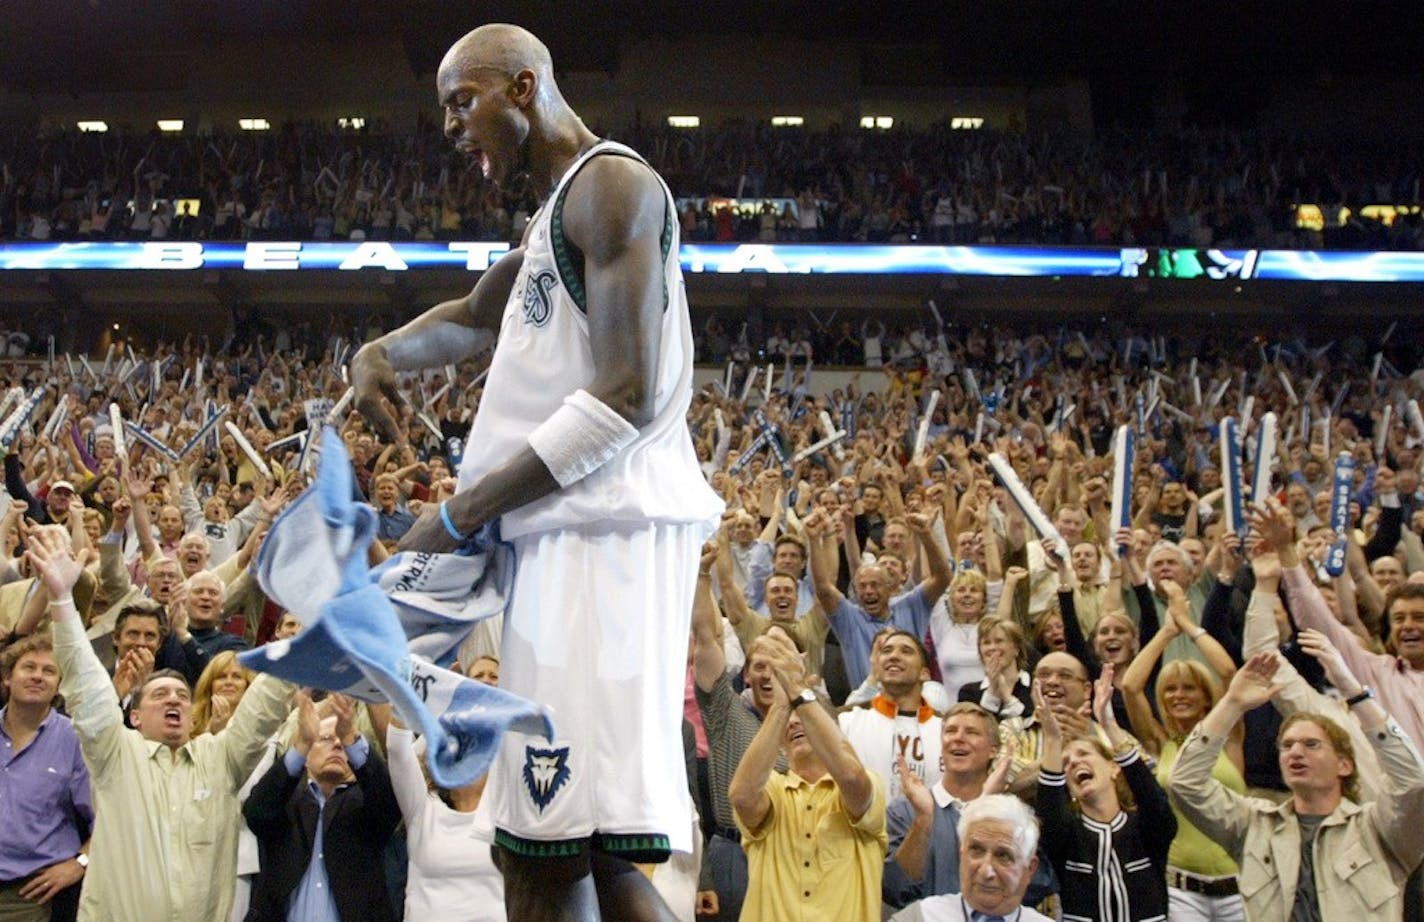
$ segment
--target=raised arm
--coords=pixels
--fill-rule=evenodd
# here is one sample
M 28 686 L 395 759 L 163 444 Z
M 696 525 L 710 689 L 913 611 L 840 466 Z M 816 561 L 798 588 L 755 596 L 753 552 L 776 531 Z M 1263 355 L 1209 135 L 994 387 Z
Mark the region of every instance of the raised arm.
M 363 346 L 353 358 L 350 370 L 358 408 L 374 425 L 383 439 L 389 442 L 400 441 L 395 417 L 379 402 L 384 396 L 396 407 L 402 402 L 395 373 L 452 364 L 470 357 L 480 344 L 479 330 L 497 331 L 503 310 L 523 262 L 524 250 L 520 248 L 507 253 L 481 275 L 473 290 L 465 297 L 440 303 L 405 325 Z
M 811 572 L 812 583 L 819 609 L 828 618 L 840 605 L 845 598 L 836 585 L 835 543 L 827 525 L 818 514 L 807 519 L 805 532 L 808 546 L 808 566 Z
M 943 551 L 932 534 L 933 514 L 914 513 L 906 516 L 907 522 L 916 535 L 926 560 L 928 571 L 926 577 L 919 585 L 927 606 L 933 606 L 948 587 L 953 578 L 953 572 Z
M 1150 705 L 1147 692 L 1149 683 L 1167 645 L 1179 632 L 1176 619 L 1169 619 L 1165 625 L 1145 644 L 1131 662 L 1120 680 L 1120 688 L 1130 723 L 1135 735 L 1153 755 L 1160 755 L 1162 743 L 1169 737 L 1166 730 L 1157 719 Z
M 720 613 L 711 588 L 711 569 L 717 555 L 717 543 L 708 541 L 703 548 L 693 602 L 692 619 L 692 638 L 694 679 L 698 687 L 705 692 L 711 690 L 727 666 L 722 637 Z
M 808 743 L 826 767 L 828 774 L 835 780 L 842 803 L 852 821 L 858 821 L 871 807 L 875 797 L 875 786 L 870 776 L 828 710 L 818 704 L 809 704 L 796 709 Z M 790 641 L 772 632 L 769 636 L 772 655 L 772 666 L 782 691 L 789 703 L 809 688 L 802 663 L 802 658 Z

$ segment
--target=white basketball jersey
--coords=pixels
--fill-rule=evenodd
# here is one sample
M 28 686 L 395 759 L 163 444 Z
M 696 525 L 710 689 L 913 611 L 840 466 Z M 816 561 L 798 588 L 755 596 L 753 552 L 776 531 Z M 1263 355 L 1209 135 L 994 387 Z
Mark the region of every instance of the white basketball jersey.
M 485 389 L 465 447 L 458 480 L 462 490 L 508 460 L 527 445 L 529 434 L 560 407 L 565 397 L 594 382 L 595 369 L 585 313 L 581 255 L 562 237 L 562 207 L 570 183 L 589 158 L 601 155 L 626 156 L 646 162 L 628 147 L 604 140 L 585 153 L 567 170 L 553 193 L 533 217 L 526 238 L 524 259 L 505 310 Z M 645 522 L 690 523 L 716 520 L 724 506 L 700 473 L 685 419 L 692 395 L 693 352 L 689 310 L 679 261 L 677 211 L 669 191 L 659 178 L 668 204 L 663 238 L 665 306 L 655 378 L 655 418 L 640 430 L 637 440 L 587 477 L 562 490 L 504 514 L 500 532 L 505 539 L 596 522 Z

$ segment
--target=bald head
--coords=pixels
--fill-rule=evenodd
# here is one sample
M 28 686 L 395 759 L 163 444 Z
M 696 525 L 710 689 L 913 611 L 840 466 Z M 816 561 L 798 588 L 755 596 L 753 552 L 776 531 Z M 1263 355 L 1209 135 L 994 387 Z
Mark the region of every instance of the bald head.
M 513 177 L 527 173 L 538 188 L 550 187 L 556 166 L 566 164 L 597 141 L 563 99 L 555 81 L 549 51 L 536 37 L 520 27 L 493 23 L 470 32 L 453 45 L 442 60 L 437 76 L 437 95 L 445 113 L 443 130 L 459 151 L 479 160 L 484 178 L 501 186 Z
M 491 69 L 511 78 L 525 70 L 533 71 L 540 80 L 552 79 L 552 60 L 547 47 L 533 34 L 518 26 L 501 23 L 491 23 L 472 30 L 450 47 L 442 61 L 439 70 L 439 79 L 443 80 L 447 74 L 467 74 L 478 69 Z

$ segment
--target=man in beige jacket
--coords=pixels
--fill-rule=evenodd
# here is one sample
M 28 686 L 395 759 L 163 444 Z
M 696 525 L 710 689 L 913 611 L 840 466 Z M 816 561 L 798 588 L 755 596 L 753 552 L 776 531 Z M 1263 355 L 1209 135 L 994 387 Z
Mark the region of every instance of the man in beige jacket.
M 1210 775 L 1228 733 L 1246 711 L 1266 703 L 1276 691 L 1272 686 L 1279 655 L 1268 651 L 1252 658 L 1234 677 L 1226 694 L 1183 743 L 1170 783 L 1170 798 L 1189 821 L 1224 847 L 1240 865 L 1239 883 L 1250 920 L 1280 922 L 1302 918 L 1330 920 L 1402 918 L 1405 881 L 1424 857 L 1424 761 L 1400 726 L 1384 710 L 1367 687 L 1340 688 L 1378 758 L 1385 777 L 1377 800 L 1359 804 L 1354 751 L 1348 734 L 1334 721 L 1319 714 L 1297 713 L 1286 719 L 1278 739 L 1281 773 L 1293 796 L 1281 805 L 1232 793 Z

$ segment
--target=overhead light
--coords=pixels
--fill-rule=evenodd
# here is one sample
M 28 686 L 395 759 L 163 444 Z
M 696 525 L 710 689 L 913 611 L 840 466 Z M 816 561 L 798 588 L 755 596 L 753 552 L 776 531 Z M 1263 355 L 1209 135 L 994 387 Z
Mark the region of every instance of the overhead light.
M 271 126 L 268 120 L 264 118 L 240 118 L 239 125 L 242 130 L 255 131 L 262 131 L 269 130 Z
M 983 127 L 984 119 L 981 117 L 952 117 L 951 122 L 951 130 L 977 130 Z
M 772 127 L 799 127 L 804 125 L 804 119 L 802 116 L 790 115 L 772 116 L 771 123 Z
M 700 126 L 700 117 L 693 115 L 674 115 L 668 117 L 667 121 L 669 126 L 675 128 L 696 128 Z
M 101 120 L 91 120 L 87 121 L 78 121 L 76 124 L 79 131 L 86 132 L 102 133 L 108 131 L 108 126 L 106 122 Z
M 365 117 L 355 116 L 349 117 L 339 117 L 337 121 L 338 128 L 349 129 L 359 130 L 365 128 L 366 122 Z
M 859 123 L 861 128 L 868 129 L 889 130 L 893 125 L 894 121 L 893 117 L 885 116 L 862 116 Z
M 174 133 L 183 131 L 184 121 L 181 119 L 160 119 L 156 122 L 158 129 L 162 132 Z

